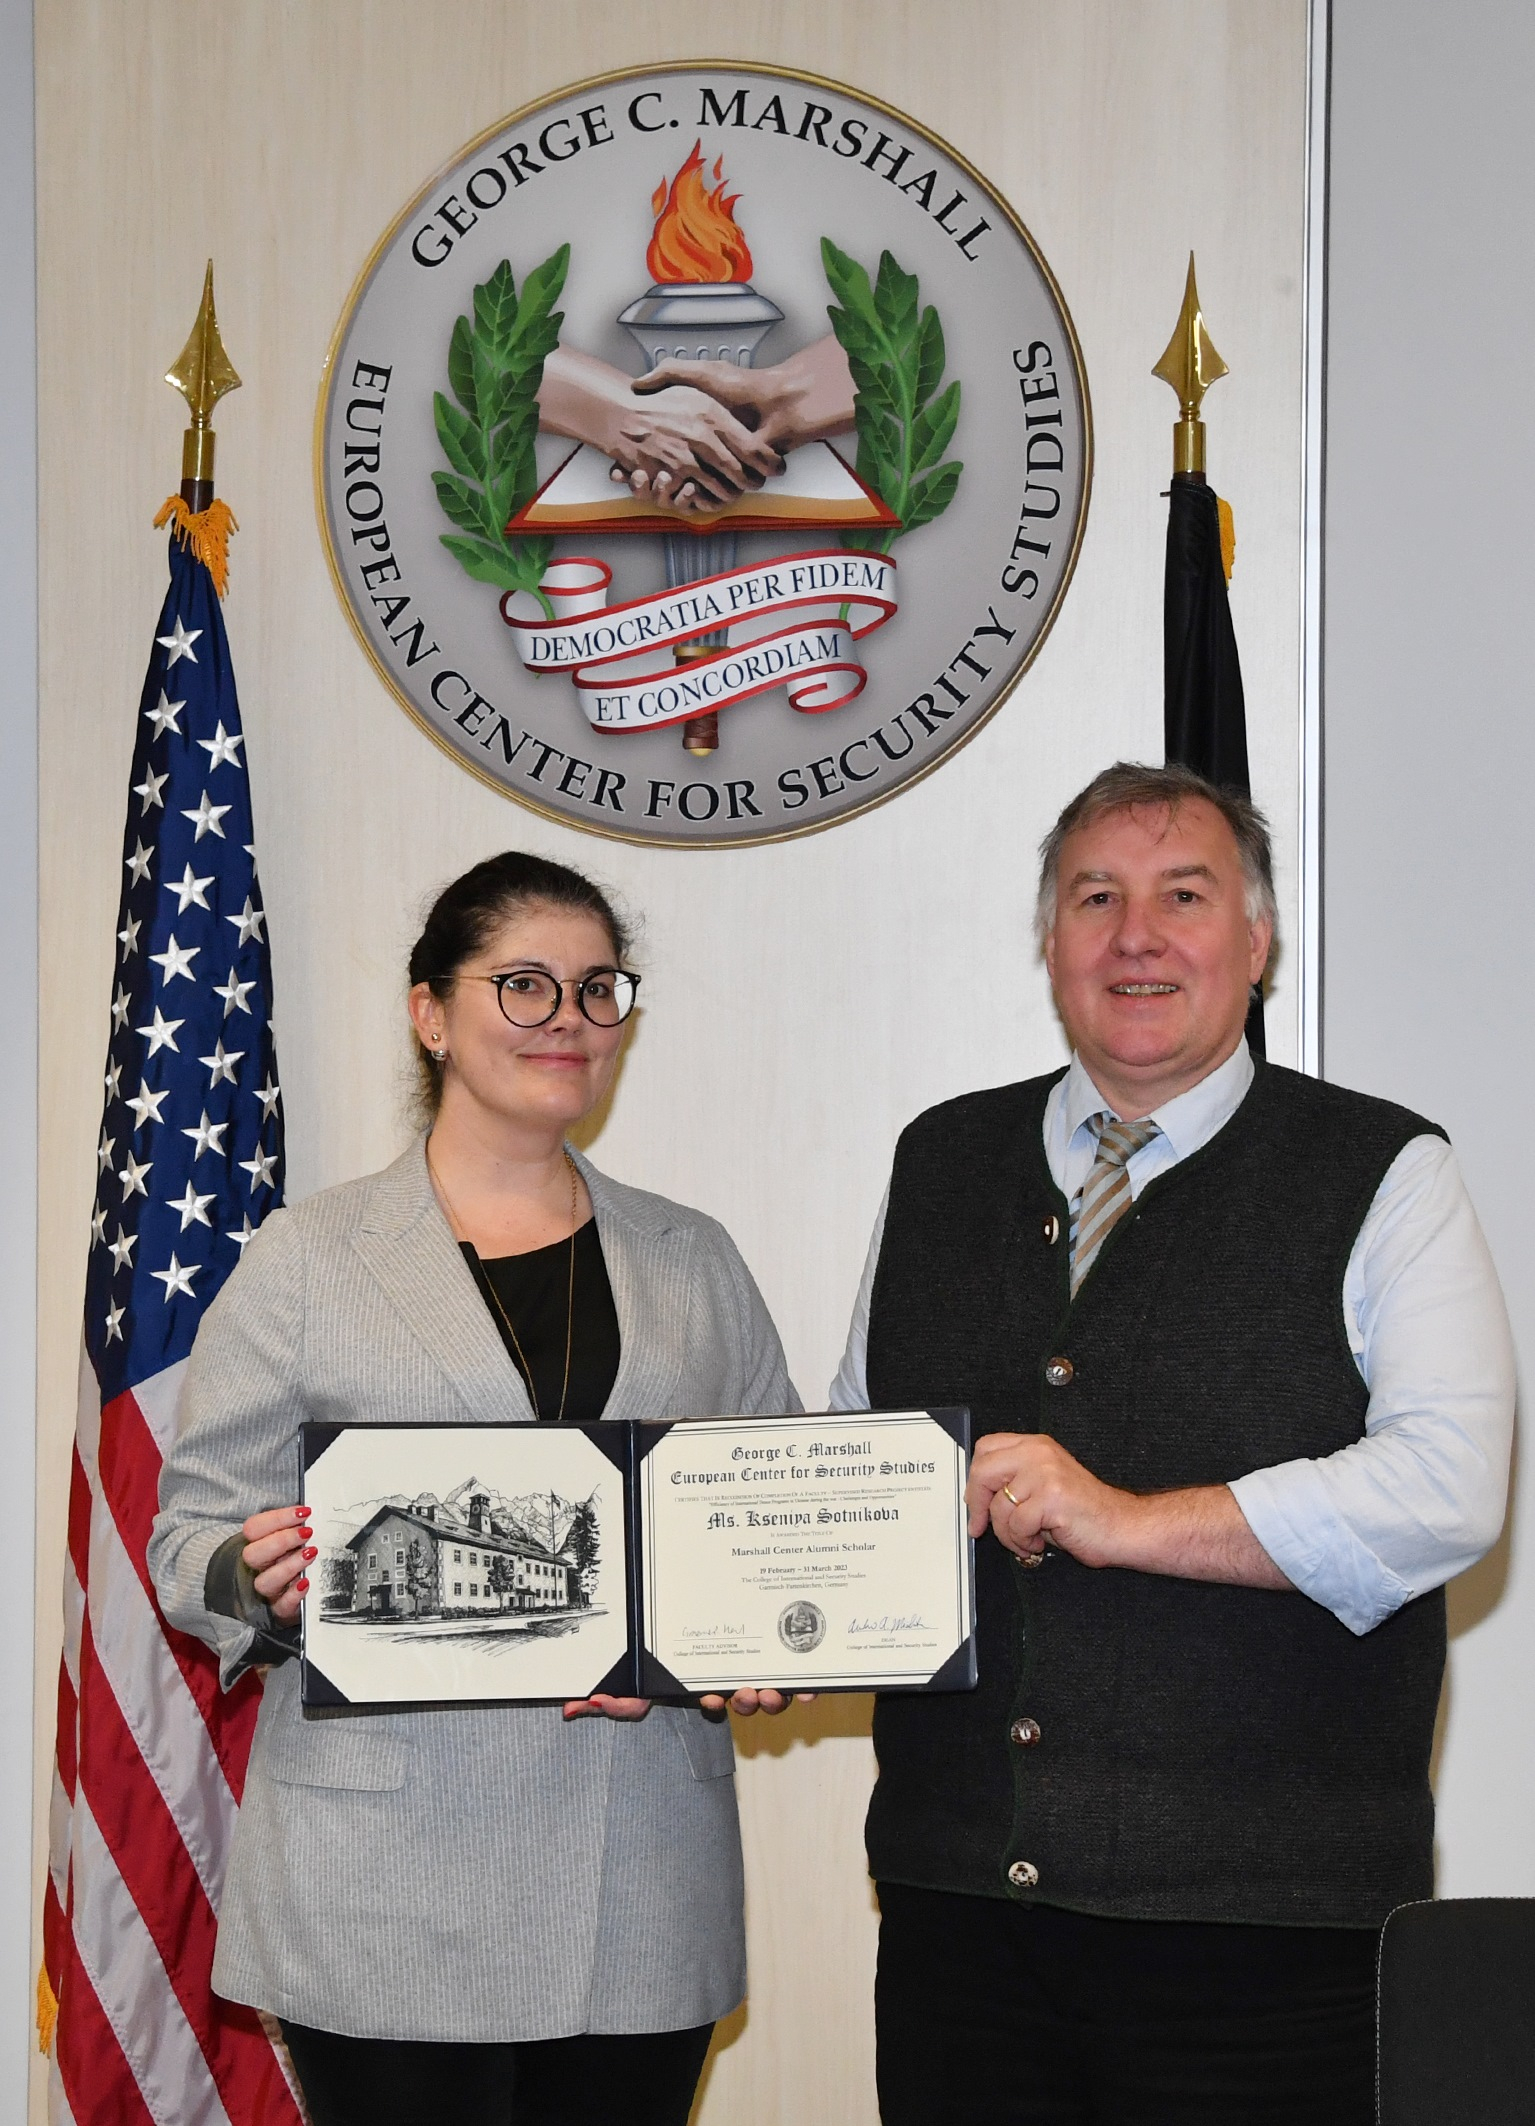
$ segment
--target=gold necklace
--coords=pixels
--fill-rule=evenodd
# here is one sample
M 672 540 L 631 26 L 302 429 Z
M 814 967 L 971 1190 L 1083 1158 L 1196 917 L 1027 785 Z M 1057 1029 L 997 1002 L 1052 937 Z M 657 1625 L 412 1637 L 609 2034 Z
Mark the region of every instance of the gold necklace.
M 474 1250 L 476 1264 L 482 1274 L 483 1287 L 510 1337 L 532 1404 L 535 1421 L 541 1421 L 541 1412 L 532 1369 L 524 1353 L 514 1325 L 472 1243 L 463 1235 L 460 1220 L 434 1166 L 428 1148 L 425 1156 L 430 1178 L 448 1214 L 451 1229 Z M 571 1226 L 567 1299 L 567 1336 L 561 1399 L 555 1422 L 563 1421 L 567 1404 L 573 1341 L 573 1304 L 578 1207 L 578 1172 L 567 1150 L 564 1155 L 571 1182 Z

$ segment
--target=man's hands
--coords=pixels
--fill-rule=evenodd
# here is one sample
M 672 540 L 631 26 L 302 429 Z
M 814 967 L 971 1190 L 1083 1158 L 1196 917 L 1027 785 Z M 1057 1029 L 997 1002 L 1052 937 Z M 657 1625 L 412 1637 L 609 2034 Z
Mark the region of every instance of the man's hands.
M 255 1590 L 266 1601 L 276 1623 L 285 1625 L 293 1622 L 299 1614 L 302 1596 L 308 1589 L 306 1567 L 317 1554 L 308 1524 L 311 1509 L 303 1505 L 255 1513 L 244 1522 L 241 1532 L 247 1540 L 241 1558 L 255 1576 Z
M 1002 1544 L 1027 1562 L 1041 1558 L 1048 1543 L 1093 1566 L 1121 1562 L 1115 1554 L 1116 1537 L 1123 1539 L 1132 1510 L 1140 1503 L 1133 1495 L 1103 1484 L 1047 1435 L 985 1434 L 976 1447 L 966 1495 L 973 1538 L 991 1525 Z
M 972 1537 L 991 1527 L 1003 1544 L 1026 1564 L 1039 1563 L 1049 1545 L 1092 1567 L 1111 1566 L 1216 1583 L 1292 1591 L 1292 1585 L 1258 1543 L 1229 1488 L 1223 1484 L 1141 1495 L 1104 1484 L 1048 1435 L 987 1434 L 976 1446 L 966 1495 Z
M 792 1703 L 813 1703 L 816 1693 L 785 1694 L 773 1689 L 741 1688 L 728 1699 L 728 1709 L 742 1716 L 749 1716 L 759 1711 L 767 1715 L 779 1715 Z M 704 1711 L 715 1714 L 726 1711 L 727 1701 L 721 1694 L 708 1694 L 701 1697 L 700 1704 Z

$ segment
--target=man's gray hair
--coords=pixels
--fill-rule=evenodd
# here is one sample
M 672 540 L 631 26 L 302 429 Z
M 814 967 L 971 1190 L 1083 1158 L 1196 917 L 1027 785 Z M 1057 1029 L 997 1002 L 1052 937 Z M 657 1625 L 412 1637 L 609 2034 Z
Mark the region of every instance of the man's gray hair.
M 1040 846 L 1040 870 L 1035 930 L 1042 945 L 1056 918 L 1061 848 L 1068 835 L 1107 814 L 1141 808 L 1166 808 L 1173 816 L 1188 799 L 1201 799 L 1215 808 L 1230 827 L 1237 845 L 1245 882 L 1248 920 L 1277 922 L 1270 832 L 1264 814 L 1246 797 L 1211 782 L 1185 766 L 1171 764 L 1161 767 L 1121 761 L 1101 772 L 1066 805 Z

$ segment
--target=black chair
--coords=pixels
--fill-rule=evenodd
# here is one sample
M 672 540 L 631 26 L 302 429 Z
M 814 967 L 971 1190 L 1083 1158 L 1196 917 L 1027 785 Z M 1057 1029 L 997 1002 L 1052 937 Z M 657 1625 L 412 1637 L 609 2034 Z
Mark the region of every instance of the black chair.
M 1529 2126 L 1535 2119 L 1535 1899 L 1479 1898 L 1418 1903 L 1399 1907 L 1388 1919 L 1381 1940 L 1378 1999 L 1378 2126 Z

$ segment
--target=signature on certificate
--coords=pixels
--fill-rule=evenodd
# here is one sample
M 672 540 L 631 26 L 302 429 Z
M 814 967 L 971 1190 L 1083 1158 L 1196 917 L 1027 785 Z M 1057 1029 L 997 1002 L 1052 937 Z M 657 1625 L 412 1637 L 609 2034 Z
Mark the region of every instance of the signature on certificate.
M 847 1627 L 849 1636 L 869 1634 L 888 1635 L 930 1630 L 932 1628 L 925 1619 L 916 1615 L 887 1614 L 872 1618 L 854 1618 Z

